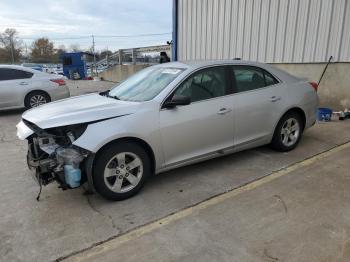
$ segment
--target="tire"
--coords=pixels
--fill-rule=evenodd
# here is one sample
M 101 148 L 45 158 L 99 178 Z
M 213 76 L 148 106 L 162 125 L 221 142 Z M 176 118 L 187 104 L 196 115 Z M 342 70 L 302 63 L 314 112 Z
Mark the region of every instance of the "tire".
M 137 144 L 132 142 L 122 141 L 124 142 L 118 142 L 104 148 L 98 155 L 95 161 L 93 169 L 93 181 L 97 192 L 105 198 L 111 200 L 118 201 L 126 199 L 138 193 L 151 173 L 151 164 L 150 159 L 145 150 Z
M 270 145 L 274 149 L 278 151 L 285 152 L 292 150 L 297 146 L 301 138 L 303 130 L 303 123 L 301 118 L 299 114 L 295 112 L 289 112 L 283 116 L 280 120 L 277 125 Z
M 50 102 L 51 100 L 48 94 L 44 92 L 40 91 L 36 91 L 29 93 L 25 98 L 25 99 L 24 103 L 26 108 L 28 109 L 36 107 Z

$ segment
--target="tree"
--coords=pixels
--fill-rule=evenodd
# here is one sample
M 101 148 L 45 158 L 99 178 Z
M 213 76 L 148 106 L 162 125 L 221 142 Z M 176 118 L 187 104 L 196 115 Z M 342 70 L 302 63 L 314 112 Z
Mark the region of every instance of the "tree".
M 32 44 L 31 51 L 31 61 L 34 62 L 51 62 L 54 58 L 55 53 L 54 52 L 54 47 L 53 42 L 50 42 L 48 38 L 39 38 Z
M 66 52 L 66 47 L 64 45 L 60 45 L 56 50 L 55 48 L 55 52 L 54 57 L 52 62 L 55 63 L 59 63 L 61 62 L 61 58 L 62 54 Z
M 66 49 L 65 45 L 62 44 L 58 46 L 58 49 L 66 51 Z
M 102 59 L 108 57 L 106 56 L 111 56 L 113 54 L 112 51 L 108 50 L 102 50 L 100 54 L 99 55 L 99 59 Z
M 8 28 L 4 31 L 5 32 L 0 34 L 0 63 L 10 63 L 8 62 L 14 63 L 19 61 L 21 54 L 21 44 L 22 42 L 18 39 L 17 34 L 18 36 L 17 30 Z
M 71 46 L 70 44 L 69 50 L 72 52 L 81 52 L 82 51 L 79 45 L 77 44 L 72 44 Z

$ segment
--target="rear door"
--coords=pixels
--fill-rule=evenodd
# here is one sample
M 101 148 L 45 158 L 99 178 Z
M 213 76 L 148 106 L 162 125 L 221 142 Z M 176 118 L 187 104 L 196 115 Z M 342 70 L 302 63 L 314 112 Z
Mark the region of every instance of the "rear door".
M 29 88 L 30 89 L 32 82 L 31 78 L 33 75 L 33 73 L 27 71 L 9 68 L 0 68 L 0 107 L 4 108 L 8 107 L 12 107 L 21 106 L 23 103 L 24 96 Z
M 263 144 L 272 135 L 275 126 L 280 116 L 281 111 L 283 107 L 283 84 L 278 81 L 272 74 L 261 68 L 253 66 L 238 65 L 230 67 L 233 80 L 235 92 L 234 114 L 235 116 L 235 145 L 238 149 Z
M 216 66 L 203 69 L 194 73 L 185 80 L 175 91 L 172 95 L 189 96 L 191 99 L 191 104 L 170 109 L 161 108 L 160 115 L 160 124 L 161 138 L 165 161 L 165 167 L 174 165 L 204 157 L 214 154 L 218 154 L 218 150 L 228 149 L 233 147 L 233 111 L 232 92 L 230 82 L 228 76 L 228 67 L 224 66 Z

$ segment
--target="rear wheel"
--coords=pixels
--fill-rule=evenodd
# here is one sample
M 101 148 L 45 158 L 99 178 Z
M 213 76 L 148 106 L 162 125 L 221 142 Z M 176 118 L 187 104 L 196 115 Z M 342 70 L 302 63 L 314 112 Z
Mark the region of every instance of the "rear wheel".
M 28 109 L 40 106 L 41 105 L 48 103 L 52 100 L 50 98 L 46 93 L 39 91 L 35 91 L 30 93 L 26 96 L 24 103 L 25 103 L 25 107 Z
M 281 118 L 275 130 L 273 138 L 270 146 L 276 150 L 284 152 L 289 151 L 295 148 L 299 142 L 303 131 L 303 124 L 300 115 L 294 112 L 289 112 Z
M 151 172 L 150 160 L 146 152 L 142 147 L 135 143 L 129 142 L 119 142 L 105 148 L 98 156 L 95 163 L 93 173 L 93 178 L 96 191 L 106 198 L 112 200 L 122 200 L 132 196 L 139 192 Z

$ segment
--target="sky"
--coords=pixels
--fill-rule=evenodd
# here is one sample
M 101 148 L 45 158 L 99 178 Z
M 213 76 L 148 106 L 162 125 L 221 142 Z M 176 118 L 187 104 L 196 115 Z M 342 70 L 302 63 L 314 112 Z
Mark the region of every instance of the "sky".
M 91 35 L 96 35 L 96 50 L 103 50 L 108 49 L 113 51 L 123 48 L 128 48 L 164 44 L 171 39 L 172 23 L 172 0 L 70 0 L 0 0 L 0 32 L 2 32 L 7 28 L 14 28 L 18 31 L 20 39 L 29 47 L 35 38 L 46 37 L 53 40 L 55 47 L 64 44 L 67 48 L 71 45 L 78 45 L 84 49 L 91 47 L 92 43 Z M 141 34 L 165 34 L 163 35 L 145 36 L 135 37 Z M 134 37 L 98 37 L 101 36 L 111 36 L 128 36 L 133 35 Z M 75 39 L 61 39 L 63 38 L 77 38 Z

